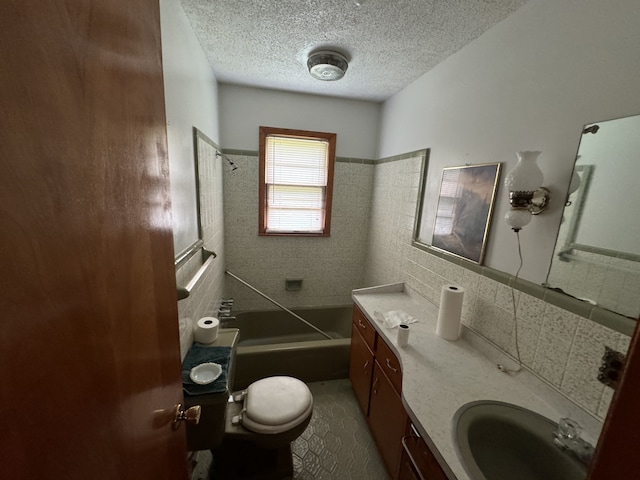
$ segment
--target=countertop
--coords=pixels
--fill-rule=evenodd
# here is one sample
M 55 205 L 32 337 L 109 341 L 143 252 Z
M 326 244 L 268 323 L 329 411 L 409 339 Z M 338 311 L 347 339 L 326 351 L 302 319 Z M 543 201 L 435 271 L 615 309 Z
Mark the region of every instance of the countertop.
M 556 422 L 562 417 L 571 417 L 583 426 L 583 437 L 594 445 L 602 426 L 600 422 L 548 385 L 526 370 L 511 374 L 498 371 L 497 362 L 513 369 L 516 365 L 513 360 L 468 328 L 463 327 L 461 337 L 455 341 L 448 341 L 435 335 L 439 308 L 403 284 L 399 283 L 353 291 L 352 298 L 397 356 L 402 366 L 402 400 L 409 415 L 418 431 L 430 447 L 451 480 L 470 480 L 456 454 L 452 438 L 452 419 L 456 411 L 466 403 L 479 400 L 497 400 L 525 407 Z M 397 329 L 388 329 L 374 319 L 374 312 L 386 313 L 393 310 L 402 310 L 419 321 L 411 324 L 408 346 L 402 347 L 397 346 Z

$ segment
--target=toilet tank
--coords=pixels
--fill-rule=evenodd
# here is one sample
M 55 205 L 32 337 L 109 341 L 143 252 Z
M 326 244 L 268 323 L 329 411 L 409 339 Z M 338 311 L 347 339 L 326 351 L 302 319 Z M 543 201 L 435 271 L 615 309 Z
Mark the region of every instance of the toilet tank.
M 191 451 L 216 449 L 221 444 L 225 430 L 225 416 L 229 395 L 233 387 L 232 383 L 235 371 L 235 359 L 236 349 L 239 333 L 238 329 L 221 329 L 217 339 L 212 346 L 226 346 L 231 347 L 231 357 L 229 365 L 227 388 L 225 392 L 201 395 L 190 395 L 184 394 L 184 403 L 186 408 L 197 405 L 201 405 L 201 416 L 198 425 L 186 424 L 187 449 Z

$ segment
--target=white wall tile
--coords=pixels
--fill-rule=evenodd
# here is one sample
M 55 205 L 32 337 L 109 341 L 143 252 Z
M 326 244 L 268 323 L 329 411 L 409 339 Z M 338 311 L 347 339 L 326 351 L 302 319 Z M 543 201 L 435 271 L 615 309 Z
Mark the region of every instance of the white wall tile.
M 239 168 L 234 171 L 225 171 L 224 183 L 225 191 L 225 241 L 228 246 L 226 254 L 229 268 L 237 270 L 237 274 L 260 290 L 287 306 L 309 306 L 332 305 L 337 301 L 349 304 L 351 290 L 363 286 L 364 262 L 366 258 L 373 176 L 373 166 L 364 164 L 336 162 L 335 167 L 331 233 L 330 238 L 278 237 L 258 237 L 258 160 L 256 156 L 229 155 Z M 255 299 L 256 294 L 244 292 L 247 288 L 236 285 L 227 289 L 227 294 L 235 298 L 235 308 L 239 310 L 271 308 L 265 301 Z M 303 278 L 303 289 L 298 292 L 288 292 L 285 288 L 285 278 Z

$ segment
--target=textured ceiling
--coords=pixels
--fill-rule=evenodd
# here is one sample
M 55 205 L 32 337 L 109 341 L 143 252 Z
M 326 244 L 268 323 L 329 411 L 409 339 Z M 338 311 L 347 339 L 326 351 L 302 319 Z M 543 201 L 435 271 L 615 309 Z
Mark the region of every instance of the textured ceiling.
M 355 0 L 180 0 L 219 82 L 376 101 L 384 101 L 523 5 L 528 0 L 363 0 L 361 6 L 356 5 Z M 326 48 L 339 50 L 349 58 L 349 67 L 344 79 L 332 82 L 323 82 L 310 77 L 306 65 L 307 56 L 313 51 Z

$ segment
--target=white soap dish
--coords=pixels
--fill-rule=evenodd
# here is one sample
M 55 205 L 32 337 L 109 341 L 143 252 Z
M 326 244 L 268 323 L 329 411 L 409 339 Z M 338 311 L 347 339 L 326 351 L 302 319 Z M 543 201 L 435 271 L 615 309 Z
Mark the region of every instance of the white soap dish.
M 190 373 L 190 377 L 193 382 L 197 384 L 204 385 L 208 384 L 216 380 L 222 373 L 222 369 L 220 365 L 216 363 L 203 363 L 191 369 Z

